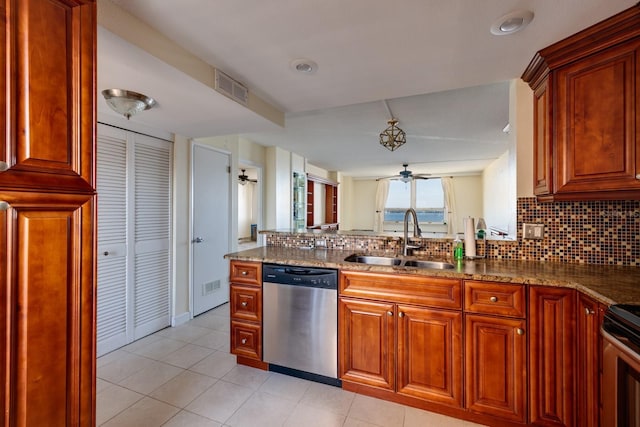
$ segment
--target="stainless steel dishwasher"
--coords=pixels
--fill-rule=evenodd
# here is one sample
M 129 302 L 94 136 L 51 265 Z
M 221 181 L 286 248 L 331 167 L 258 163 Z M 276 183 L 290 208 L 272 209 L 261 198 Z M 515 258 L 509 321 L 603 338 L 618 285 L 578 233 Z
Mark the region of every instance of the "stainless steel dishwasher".
M 263 341 L 264 361 L 269 363 L 270 370 L 338 386 L 342 383 L 337 379 L 337 287 L 338 277 L 337 270 L 330 269 L 269 264 L 263 264 Z

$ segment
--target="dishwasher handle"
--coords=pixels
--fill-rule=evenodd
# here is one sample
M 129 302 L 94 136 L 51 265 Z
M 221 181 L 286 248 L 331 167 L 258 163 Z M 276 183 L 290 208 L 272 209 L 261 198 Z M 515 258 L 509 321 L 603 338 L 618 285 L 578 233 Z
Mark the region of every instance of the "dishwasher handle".
M 289 275 L 310 276 L 317 276 L 331 274 L 335 274 L 333 271 L 321 270 L 291 267 L 285 269 L 284 273 Z

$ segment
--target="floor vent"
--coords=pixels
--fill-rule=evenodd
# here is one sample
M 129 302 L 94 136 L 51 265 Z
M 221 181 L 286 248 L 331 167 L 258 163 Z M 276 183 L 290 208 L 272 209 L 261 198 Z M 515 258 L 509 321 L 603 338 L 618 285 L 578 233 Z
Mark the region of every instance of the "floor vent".
M 218 290 L 221 288 L 221 284 L 220 280 L 216 280 L 214 281 L 205 283 L 203 286 L 203 295 L 207 295 L 213 293 L 213 292 Z
M 231 77 L 219 70 L 215 68 L 215 90 L 222 94 L 243 105 L 248 107 L 248 90 L 245 86 L 231 78 Z

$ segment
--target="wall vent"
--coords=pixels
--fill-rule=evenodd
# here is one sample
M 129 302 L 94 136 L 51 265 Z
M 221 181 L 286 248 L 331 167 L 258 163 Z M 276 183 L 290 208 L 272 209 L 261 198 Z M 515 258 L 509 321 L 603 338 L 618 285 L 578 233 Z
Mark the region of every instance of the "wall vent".
M 248 90 L 246 87 L 218 69 L 215 69 L 215 90 L 222 94 L 243 105 L 248 107 Z
M 203 284 L 203 295 L 208 295 L 221 288 L 221 284 L 220 280 L 214 280 L 216 281 L 208 282 Z

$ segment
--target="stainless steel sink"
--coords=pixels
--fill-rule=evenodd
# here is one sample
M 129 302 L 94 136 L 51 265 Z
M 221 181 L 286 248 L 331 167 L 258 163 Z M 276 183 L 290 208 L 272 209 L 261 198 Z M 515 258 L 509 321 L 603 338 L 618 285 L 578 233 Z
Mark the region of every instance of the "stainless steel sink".
M 353 254 L 344 259 L 346 261 L 371 265 L 392 266 L 399 266 L 434 269 L 453 269 L 454 265 L 450 263 L 437 261 L 423 260 L 404 260 L 401 258 L 396 257 L 374 256 Z
M 406 260 L 402 266 L 411 267 L 425 268 L 436 269 L 443 269 L 441 270 L 449 269 L 453 269 L 454 265 L 450 263 L 444 262 L 424 260 Z
M 352 254 L 344 260 L 348 262 L 353 262 L 373 265 L 394 266 L 398 266 L 402 264 L 402 259 L 394 257 L 375 256 L 371 256 Z

